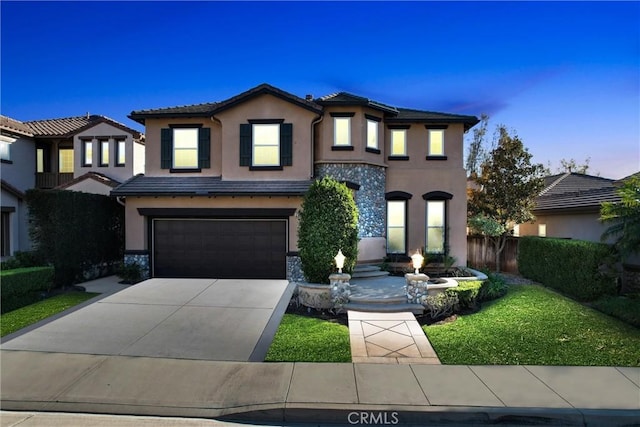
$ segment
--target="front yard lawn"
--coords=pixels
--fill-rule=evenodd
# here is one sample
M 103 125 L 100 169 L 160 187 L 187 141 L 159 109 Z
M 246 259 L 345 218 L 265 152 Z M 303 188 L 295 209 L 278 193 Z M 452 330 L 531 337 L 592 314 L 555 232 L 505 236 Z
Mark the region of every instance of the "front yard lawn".
M 640 329 L 605 315 L 537 285 L 512 285 L 505 297 L 484 305 L 480 312 L 466 316 L 460 316 L 455 322 L 438 325 L 422 326 L 443 364 L 468 364 L 472 365 L 511 364 L 601 366 L 640 366 Z
M 350 344 L 348 327 L 341 324 L 306 316 L 294 314 L 285 314 L 264 361 L 276 362 L 351 362 Z
M 75 292 L 62 294 L 21 308 L 4 314 L 0 316 L 0 336 L 4 336 L 56 314 L 85 301 L 99 295 L 98 293 Z

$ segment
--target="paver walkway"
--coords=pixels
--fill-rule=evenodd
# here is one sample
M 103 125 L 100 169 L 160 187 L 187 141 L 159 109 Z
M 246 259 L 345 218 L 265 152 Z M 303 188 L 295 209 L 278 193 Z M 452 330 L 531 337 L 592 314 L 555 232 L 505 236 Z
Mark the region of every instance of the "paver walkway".
M 406 312 L 390 313 L 362 312 L 349 310 L 348 315 L 352 361 L 356 363 L 415 364 L 440 364 L 438 357 L 412 313 Z

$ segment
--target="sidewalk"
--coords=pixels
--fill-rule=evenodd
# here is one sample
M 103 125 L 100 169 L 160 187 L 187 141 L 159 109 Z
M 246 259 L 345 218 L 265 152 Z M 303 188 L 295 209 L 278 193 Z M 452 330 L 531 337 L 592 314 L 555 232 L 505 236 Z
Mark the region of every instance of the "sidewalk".
M 582 426 L 611 426 L 636 425 L 640 419 L 640 368 L 517 366 L 476 366 L 357 364 L 269 363 L 224 362 L 117 356 L 106 356 L 2 350 L 0 397 L 3 411 L 62 412 L 221 419 L 228 421 L 263 423 L 331 423 L 349 425 L 357 418 L 357 424 L 444 425 L 532 424 Z

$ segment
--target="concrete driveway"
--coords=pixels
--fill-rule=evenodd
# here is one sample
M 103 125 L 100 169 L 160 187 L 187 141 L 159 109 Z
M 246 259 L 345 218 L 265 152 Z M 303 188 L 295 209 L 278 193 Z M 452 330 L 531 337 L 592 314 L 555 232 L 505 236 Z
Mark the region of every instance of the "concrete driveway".
M 3 343 L 3 350 L 17 350 L 105 355 L 137 356 L 220 361 L 262 361 L 292 294 L 294 285 L 285 280 L 175 279 L 151 279 L 130 287 Z

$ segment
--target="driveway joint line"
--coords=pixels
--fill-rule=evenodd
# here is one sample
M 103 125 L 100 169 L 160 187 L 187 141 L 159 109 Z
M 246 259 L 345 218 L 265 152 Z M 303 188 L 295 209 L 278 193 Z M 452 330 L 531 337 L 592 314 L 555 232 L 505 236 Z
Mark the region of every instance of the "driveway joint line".
M 531 370 L 529 370 L 527 366 L 523 365 L 523 368 L 527 370 L 531 375 L 539 381 L 546 387 L 568 404 L 571 408 L 576 409 L 579 411 L 579 408 L 577 408 L 570 402 L 557 392 L 544 381 L 533 373 Z
M 421 390 L 427 402 L 428 406 L 433 406 L 428 397 L 424 389 L 415 372 L 413 368 L 413 365 L 409 364 L 409 367 L 413 376 Z
M 622 375 L 629 381 L 631 382 L 633 386 L 640 389 L 640 386 L 637 384 L 622 371 L 618 368 L 620 367 L 614 367 L 616 371 L 617 371 Z
M 467 366 L 467 367 L 473 374 L 496 398 L 504 407 L 508 407 L 502 399 L 486 384 L 472 368 L 471 366 Z

